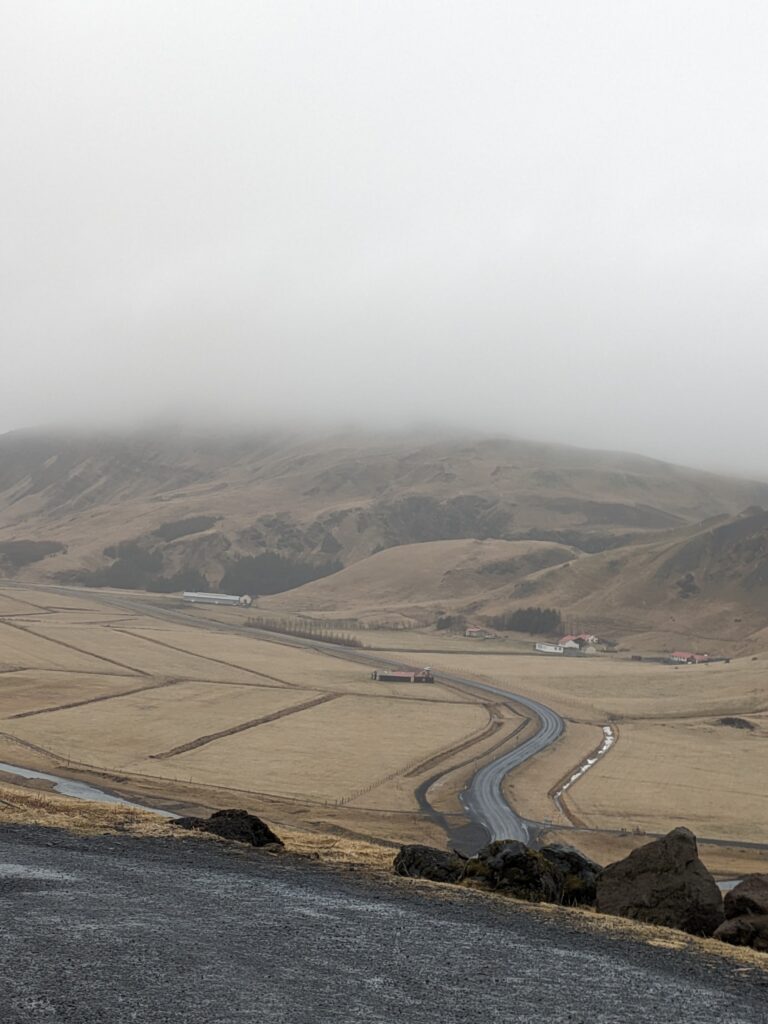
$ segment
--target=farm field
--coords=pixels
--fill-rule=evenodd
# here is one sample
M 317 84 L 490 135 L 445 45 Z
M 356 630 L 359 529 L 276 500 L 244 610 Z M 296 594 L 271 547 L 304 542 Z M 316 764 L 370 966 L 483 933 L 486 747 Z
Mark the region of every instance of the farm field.
M 110 595 L 78 598 L 40 590 L 4 592 L 6 617 L 0 616 L 8 667 L 0 676 L 0 759 L 30 767 L 103 776 L 118 788 L 186 799 L 194 794 L 194 806 L 219 806 L 234 799 L 257 809 L 266 804 L 289 818 L 307 816 L 389 837 L 390 833 L 440 842 L 440 834 L 413 794 L 424 776 L 466 765 L 511 737 L 520 719 L 509 707 L 490 705 L 452 687 L 373 682 L 369 668 L 326 654 L 243 635 L 208 629 L 110 604 Z M 456 783 L 445 809 L 459 811 Z
M 620 725 L 618 742 L 614 750 L 586 773 L 567 794 L 568 805 L 587 825 L 600 828 L 639 828 L 645 831 L 665 832 L 680 822 L 680 808 L 685 808 L 686 823 L 697 835 L 728 839 L 746 838 L 758 842 L 768 842 L 768 727 L 754 723 L 755 730 L 718 725 L 706 720 L 665 723 L 639 722 Z M 616 792 L 623 793 L 621 809 L 616 805 Z
M 446 844 L 446 831 L 415 797 L 423 782 L 432 807 L 457 829 L 465 823 L 459 796 L 478 765 L 525 739 L 535 728 L 524 711 L 493 697 L 481 697 L 452 686 L 377 683 L 370 680 L 370 667 L 327 653 L 224 630 L 244 623 L 240 609 L 195 609 L 191 617 L 173 598 L 88 596 L 0 589 L 0 664 L 0 761 L 106 779 L 109 787 L 182 809 L 236 804 L 269 811 L 275 820 L 335 827 L 383 838 Z M 674 667 L 606 657 L 557 659 L 480 647 L 484 653 L 457 653 L 453 645 L 468 641 L 419 631 L 362 631 L 361 636 L 374 648 L 408 636 L 411 645 L 384 657 L 464 675 L 541 700 L 567 720 L 563 738 L 507 778 L 504 791 L 523 816 L 565 829 L 573 822 L 599 831 L 584 834 L 605 861 L 616 844 L 608 830 L 664 831 L 683 821 L 708 838 L 767 842 L 768 809 L 760 781 L 768 768 L 768 689 L 765 682 L 766 658 L 741 658 L 725 664 Z M 597 747 L 605 723 L 618 725 L 618 741 L 611 751 L 567 792 L 564 817 L 551 800 L 551 790 Z M 718 724 L 718 718 L 735 716 L 749 722 L 744 728 Z M 422 654 L 424 644 L 438 644 L 440 653 Z
M 767 842 L 768 800 L 768 731 L 765 714 L 768 707 L 768 663 L 764 656 L 735 659 L 729 663 L 675 667 L 666 665 L 637 663 L 610 657 L 561 659 L 532 656 L 516 658 L 435 655 L 434 668 L 458 672 L 543 701 L 566 718 L 566 733 L 562 739 L 513 774 L 504 785 L 515 805 L 535 820 L 564 822 L 547 792 L 599 745 L 603 724 L 618 723 L 617 744 L 568 791 L 565 803 L 579 821 L 593 828 L 664 832 L 684 821 L 702 836 Z M 719 724 L 721 717 L 752 721 L 755 731 Z
M 567 717 L 586 722 L 602 723 L 611 719 L 618 721 L 642 718 L 665 719 L 730 714 L 753 714 L 768 710 L 768 658 L 739 658 L 730 662 L 696 666 L 638 663 L 610 656 L 562 658 L 533 655 L 509 659 L 497 656 L 441 655 L 433 656 L 433 668 L 465 674 L 503 688 L 542 700 Z
M 155 774 L 248 789 L 316 801 L 345 802 L 361 791 L 370 792 L 376 785 L 409 768 L 413 763 L 457 742 L 486 723 L 488 718 L 481 706 L 419 704 L 384 697 L 368 699 L 346 695 L 296 715 L 260 726 L 257 737 L 246 731 L 176 756 L 151 769 Z M 425 733 L 425 715 L 429 715 L 429 731 Z

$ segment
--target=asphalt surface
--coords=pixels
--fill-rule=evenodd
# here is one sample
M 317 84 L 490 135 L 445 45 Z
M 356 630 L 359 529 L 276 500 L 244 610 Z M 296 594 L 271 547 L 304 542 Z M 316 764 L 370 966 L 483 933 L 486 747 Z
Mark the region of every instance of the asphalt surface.
M 524 911 L 447 887 L 421 888 L 406 882 L 386 884 L 328 868 L 199 842 L 111 837 L 81 838 L 50 830 L 11 826 L 0 831 L 0 1019 L 6 1024 L 52 1021 L 58 1024 L 242 1024 L 249 1021 L 292 1024 L 336 1022 L 461 1024 L 491 1021 L 561 1024 L 689 1024 L 766 1024 L 768 1020 L 768 974 L 714 957 L 647 946 L 625 938 L 612 938 L 564 922 L 564 917 Z
M 513 702 L 530 710 L 540 723 L 539 731 L 518 747 L 487 764 L 476 773 L 461 798 L 468 817 L 492 839 L 510 838 L 530 842 L 535 825 L 517 814 L 503 795 L 502 782 L 508 773 L 556 741 L 565 729 L 565 722 L 555 711 L 532 699 L 462 676 L 441 672 L 438 678 L 471 690 Z M 218 632 L 241 634 L 291 646 L 314 649 L 367 666 L 410 667 L 375 655 L 314 640 L 280 636 L 279 641 L 274 633 L 210 620 L 185 610 L 160 608 L 154 603 L 109 592 L 96 595 L 99 599 L 124 609 Z M 66 593 L 74 592 L 93 599 L 93 589 L 39 585 L 35 589 Z

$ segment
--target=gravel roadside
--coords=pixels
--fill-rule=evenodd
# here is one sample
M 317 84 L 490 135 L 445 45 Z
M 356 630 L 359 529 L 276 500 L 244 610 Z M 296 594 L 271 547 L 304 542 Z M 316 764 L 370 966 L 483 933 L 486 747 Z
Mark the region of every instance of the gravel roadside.
M 549 915 L 451 890 L 379 882 L 304 861 L 229 848 L 211 842 L 110 836 L 80 837 L 56 830 L 25 826 L 3 826 L 0 830 L 0 1015 L 3 1024 L 51 1021 L 60 1024 L 226 1024 L 267 1020 L 276 1024 L 324 1024 L 328 1022 L 423 1022 L 532 1021 L 556 1024 L 688 1024 L 768 1024 L 768 973 L 714 956 L 659 947 L 569 924 L 564 915 Z

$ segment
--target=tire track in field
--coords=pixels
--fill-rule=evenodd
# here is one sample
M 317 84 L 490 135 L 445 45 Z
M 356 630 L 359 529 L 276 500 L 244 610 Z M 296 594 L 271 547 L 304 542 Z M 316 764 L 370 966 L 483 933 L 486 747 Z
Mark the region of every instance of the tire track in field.
M 149 755 L 150 759 L 164 760 L 203 746 L 215 741 L 300 712 L 337 699 L 342 694 L 336 693 L 330 693 L 312 699 L 239 724 L 230 728 L 206 735 L 157 754 Z
M 118 633 L 161 646 L 179 653 L 183 653 L 195 659 L 208 661 L 233 669 L 246 672 L 281 684 L 287 687 L 300 689 L 305 688 L 297 684 L 263 672 L 208 655 L 202 655 L 170 643 L 153 638 L 146 637 L 139 633 L 135 633 L 130 630 L 117 627 L 107 627 Z
M 127 670 L 134 675 L 139 675 L 150 678 L 152 674 L 121 662 L 79 647 L 66 641 L 49 637 L 43 633 L 39 633 L 25 626 L 7 621 L 3 624 L 32 636 L 88 656 L 96 660 L 111 664 Z M 78 670 L 64 670 L 76 672 Z
M 26 718 L 53 712 L 75 708 L 96 703 L 115 699 L 139 693 L 175 685 L 186 680 L 176 679 L 169 679 L 117 693 L 106 694 L 49 707 L 17 713 L 9 716 L 6 721 Z

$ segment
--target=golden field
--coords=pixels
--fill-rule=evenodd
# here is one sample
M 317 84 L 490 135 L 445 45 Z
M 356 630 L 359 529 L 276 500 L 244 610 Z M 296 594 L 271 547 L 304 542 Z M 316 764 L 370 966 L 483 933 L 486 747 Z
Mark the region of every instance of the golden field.
M 453 829 L 464 824 L 459 795 L 478 765 L 525 739 L 534 728 L 522 706 L 452 686 L 374 683 L 368 666 L 343 660 L 345 655 L 303 649 L 240 631 L 247 617 L 240 609 L 181 609 L 174 599 L 132 595 L 135 607 L 118 607 L 110 594 L 4 589 L 0 627 L 14 654 L 0 656 L 0 760 L 50 770 L 58 769 L 165 806 L 212 807 L 241 802 L 269 808 L 283 820 L 385 838 L 446 844 L 445 828 L 421 808 L 414 792 L 427 781 L 429 801 Z M 604 723 L 614 723 L 619 737 L 614 749 L 568 791 L 563 805 L 573 821 L 596 830 L 587 841 L 605 860 L 615 849 L 614 830 L 660 832 L 683 822 L 705 837 L 768 843 L 764 825 L 768 809 L 760 780 L 768 767 L 768 689 L 764 681 L 765 658 L 744 657 L 727 664 L 676 668 L 605 655 L 567 660 L 525 654 L 529 641 L 473 642 L 433 631 L 362 631 L 360 636 L 373 647 L 389 648 L 399 638 L 403 663 L 431 665 L 543 701 L 566 717 L 566 735 L 507 779 L 504 789 L 516 808 L 529 818 L 563 828 L 571 823 L 552 802 L 552 792 L 600 743 Z M 716 724 L 724 716 L 748 717 L 755 731 Z M 717 848 L 717 865 L 727 863 L 728 854 Z M 748 857 L 734 854 L 733 863 L 752 863 Z
M 320 814 L 330 823 L 381 834 L 439 839 L 439 829 L 421 812 L 413 791 L 426 776 L 472 761 L 509 739 L 521 719 L 501 703 L 500 708 L 453 687 L 373 682 L 369 666 L 350 663 L 341 657 L 220 630 L 219 620 L 190 615 L 182 622 L 161 615 L 119 610 L 108 593 L 80 598 L 71 592 L 4 590 L 6 612 L 16 625 L 0 622 L 13 641 L 12 660 L 0 674 L 0 759 L 16 764 L 106 779 L 109 785 L 165 802 L 174 795 L 197 806 L 218 806 L 250 794 L 302 819 Z M 446 810 L 458 812 L 458 784 L 449 788 Z

